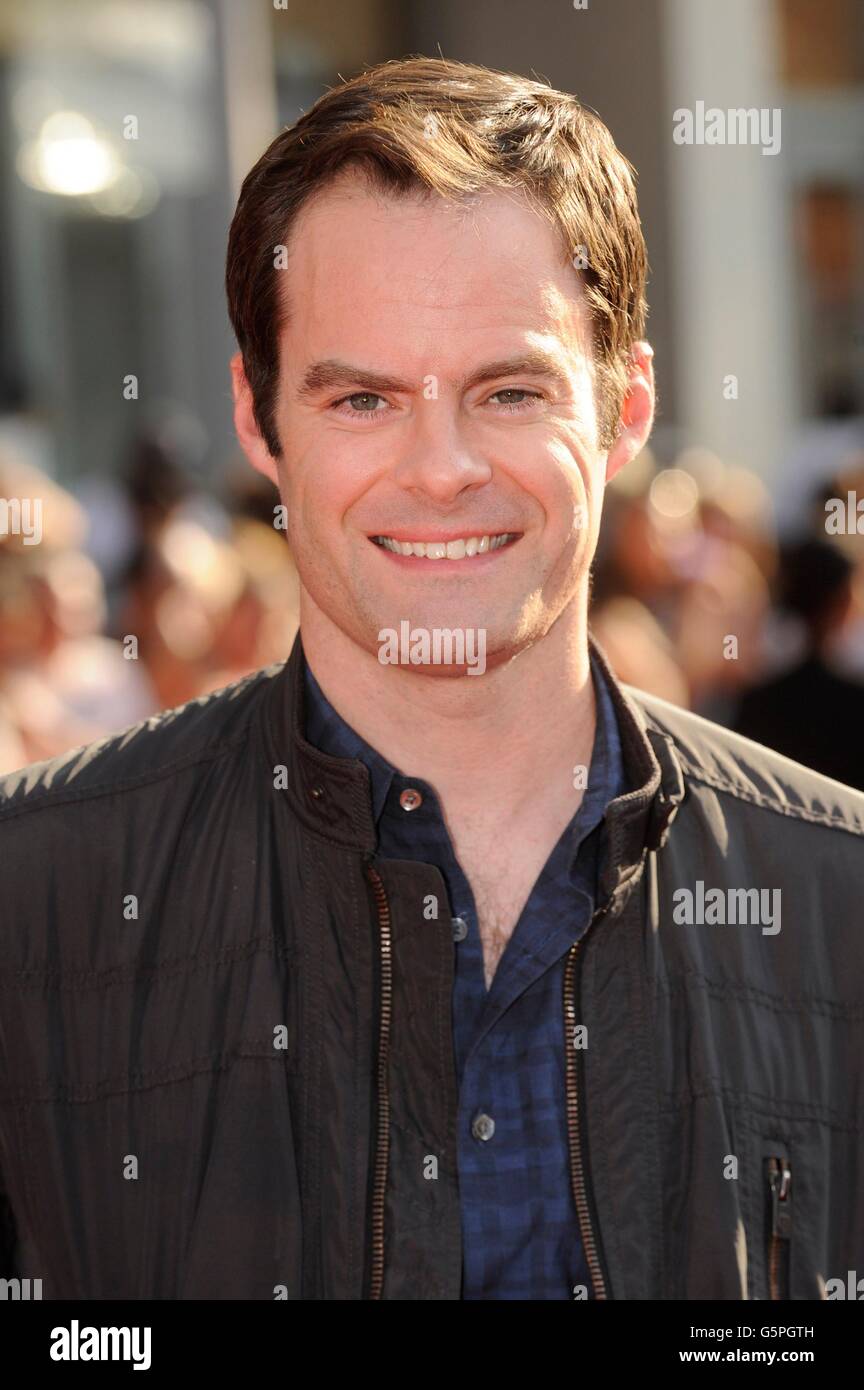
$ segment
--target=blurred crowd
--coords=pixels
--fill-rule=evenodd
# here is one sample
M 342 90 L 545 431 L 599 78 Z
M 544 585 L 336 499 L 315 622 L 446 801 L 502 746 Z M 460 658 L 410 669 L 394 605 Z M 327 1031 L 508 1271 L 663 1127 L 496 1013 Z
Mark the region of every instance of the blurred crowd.
M 274 526 L 275 488 L 246 467 L 217 499 L 196 485 L 173 441 L 156 433 L 139 441 L 125 476 L 115 480 L 88 479 L 76 497 L 30 464 L 0 455 L 0 498 L 41 499 L 40 540 L 0 525 L 0 773 L 55 755 L 216 689 L 287 655 L 299 621 L 299 593 L 296 573 L 283 531 Z
M 271 485 L 240 464 L 219 498 L 196 481 L 169 429 L 140 438 L 122 477 L 85 480 L 73 495 L 29 463 L 0 454 L 0 498 L 41 498 L 40 542 L 0 522 L 0 773 L 54 755 L 220 687 L 288 655 L 298 622 L 298 580 L 283 531 L 273 524 L 278 497 Z M 684 450 L 671 466 L 659 467 L 648 449 L 607 488 L 601 540 L 593 572 L 591 627 L 621 680 L 730 726 L 848 784 L 864 787 L 864 514 L 843 533 L 826 525 L 827 499 L 864 497 L 864 456 L 819 489 L 797 535 L 777 541 L 769 496 L 758 477 L 699 450 Z
M 621 679 L 729 727 L 835 779 L 864 789 L 864 455 L 856 457 L 816 489 L 796 532 L 779 541 L 773 522 L 771 499 L 759 477 L 703 451 L 686 449 L 670 468 L 658 468 L 647 450 L 607 488 L 606 509 L 594 574 L 592 628 Z M 843 529 L 837 523 L 842 503 Z

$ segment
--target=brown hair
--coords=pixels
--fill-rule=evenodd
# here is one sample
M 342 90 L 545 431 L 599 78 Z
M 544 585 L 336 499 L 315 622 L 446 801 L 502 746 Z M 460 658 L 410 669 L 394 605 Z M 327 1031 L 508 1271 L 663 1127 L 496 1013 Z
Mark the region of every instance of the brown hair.
M 521 189 L 559 231 L 566 254 L 582 281 L 592 320 L 602 447 L 612 444 L 626 387 L 626 351 L 644 334 L 646 253 L 637 207 L 633 169 L 598 116 L 572 96 L 535 80 L 449 60 L 414 57 L 382 63 L 322 95 L 305 114 L 276 137 L 244 180 L 229 235 L 226 274 L 228 308 L 252 394 L 256 421 L 272 456 L 281 452 L 274 421 L 280 320 L 285 311 L 279 296 L 274 258 L 277 245 L 287 245 L 293 224 L 303 204 L 349 163 L 366 174 L 374 187 L 399 193 L 424 192 L 457 199 L 488 189 Z

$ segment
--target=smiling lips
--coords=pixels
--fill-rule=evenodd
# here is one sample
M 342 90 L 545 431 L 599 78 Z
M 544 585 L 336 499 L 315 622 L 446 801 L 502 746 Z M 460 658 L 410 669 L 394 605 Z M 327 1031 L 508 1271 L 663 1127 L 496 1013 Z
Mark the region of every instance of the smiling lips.
M 415 556 L 428 559 L 465 559 L 499 549 L 518 538 L 521 533 L 506 532 L 463 537 L 447 541 L 439 540 L 401 540 L 386 536 L 374 536 L 370 538 L 375 544 L 400 556 Z

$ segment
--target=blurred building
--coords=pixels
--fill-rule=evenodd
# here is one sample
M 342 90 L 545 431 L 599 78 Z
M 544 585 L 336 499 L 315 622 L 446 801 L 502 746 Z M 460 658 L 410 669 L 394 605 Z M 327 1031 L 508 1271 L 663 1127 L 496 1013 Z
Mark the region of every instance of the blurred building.
M 812 473 L 829 472 L 861 437 L 864 383 L 864 7 L 856 0 L 602 0 L 532 6 L 508 0 L 292 0 L 240 5 L 233 0 L 3 0 L 0 4 L 0 437 L 23 438 L 62 480 L 114 471 L 142 429 L 168 407 L 185 428 L 189 467 L 217 477 L 234 453 L 226 362 L 232 347 L 222 291 L 225 239 L 239 181 L 271 137 L 332 83 L 372 62 L 413 52 L 436 53 L 541 76 L 596 107 L 639 172 L 641 205 L 652 264 L 650 333 L 657 350 L 661 408 L 654 447 L 667 460 L 682 444 L 699 443 L 765 477 L 784 521 L 800 507 Z M 773 156 L 756 147 L 677 145 L 672 138 L 674 111 L 705 107 L 780 109 L 783 141 Z

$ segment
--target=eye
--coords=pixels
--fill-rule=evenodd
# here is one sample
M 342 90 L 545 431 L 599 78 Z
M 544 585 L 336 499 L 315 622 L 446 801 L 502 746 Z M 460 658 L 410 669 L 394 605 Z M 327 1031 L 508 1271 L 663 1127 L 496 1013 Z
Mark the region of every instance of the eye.
M 376 407 L 374 402 L 381 402 L 385 399 L 376 393 L 368 392 L 357 392 L 333 402 L 329 408 L 334 411 L 355 419 L 365 416 L 372 416 L 377 413 L 385 413 Z M 371 402 L 373 408 L 368 408 Z
M 498 397 L 524 397 L 526 401 L 516 402 L 512 401 L 503 403 L 500 408 L 507 413 L 520 413 L 529 412 L 536 409 L 535 405 L 526 403 L 530 400 L 539 402 L 545 399 L 542 393 L 519 388 L 502 388 L 489 397 L 489 402 Z

